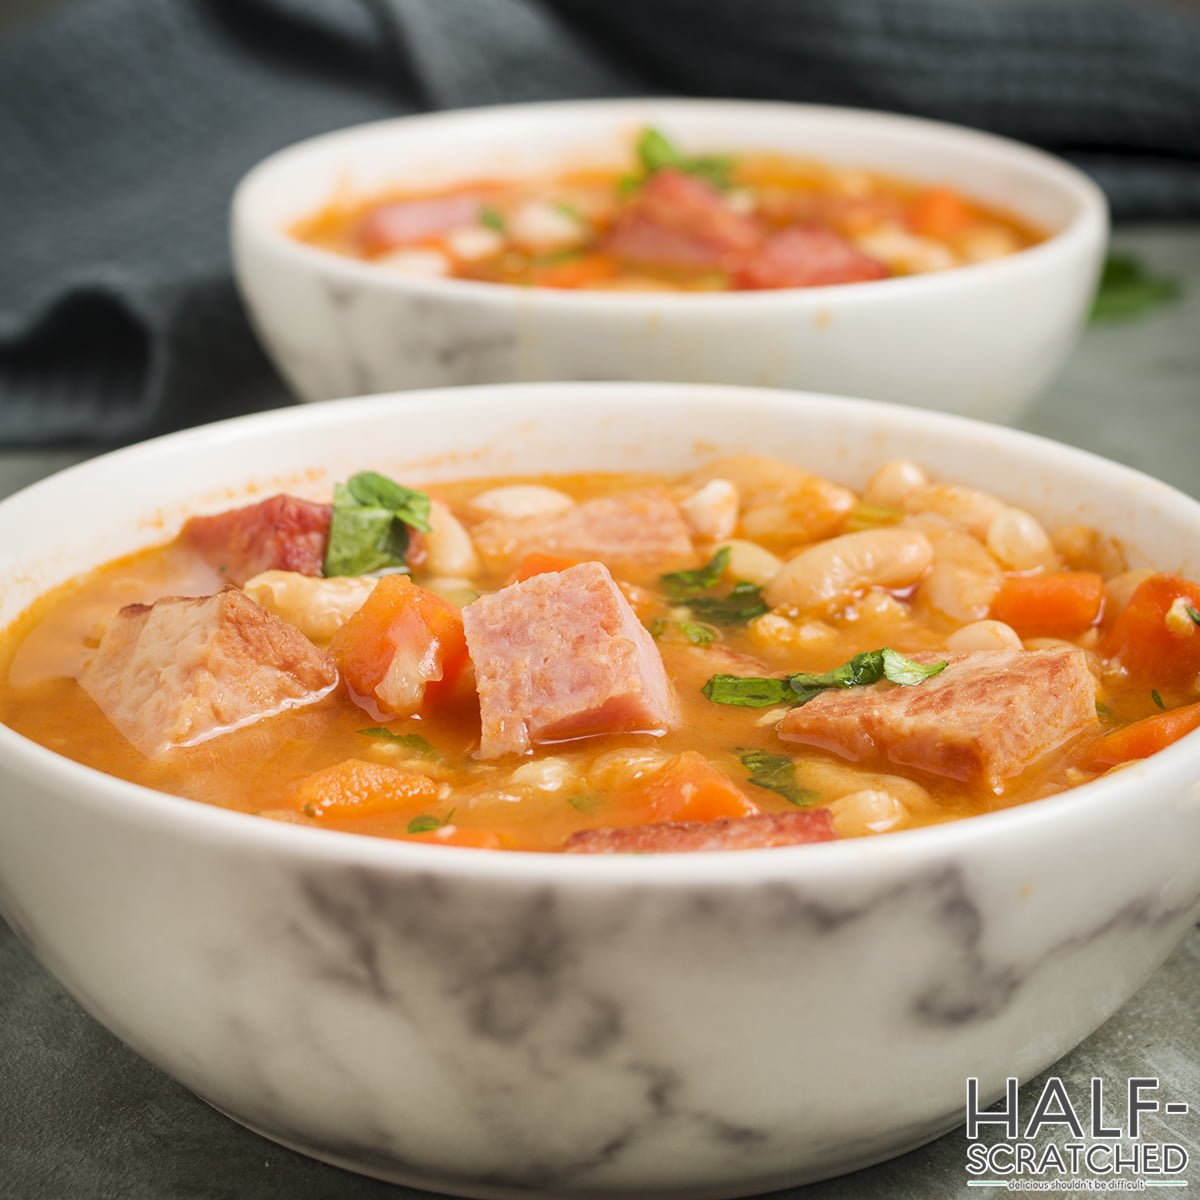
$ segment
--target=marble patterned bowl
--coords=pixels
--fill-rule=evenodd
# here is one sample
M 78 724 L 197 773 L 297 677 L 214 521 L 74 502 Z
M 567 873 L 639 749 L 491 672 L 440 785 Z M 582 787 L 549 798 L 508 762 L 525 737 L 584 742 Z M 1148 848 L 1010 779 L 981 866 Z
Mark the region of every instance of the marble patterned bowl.
M 428 847 L 285 825 L 151 791 L 87 769 L 0 727 L 0 911 L 74 998 L 130 1046 L 237 1121 L 304 1153 L 381 1178 L 472 1197 L 735 1197 L 852 1170 L 926 1142 L 961 1122 L 967 1075 L 992 1099 L 1010 1076 L 1031 1077 L 1074 1046 L 1130 996 L 1195 921 L 1200 893 L 1200 735 L 1076 791 L 992 815 L 877 838 L 757 852 L 602 858 Z M 720 450 L 773 452 L 856 485 L 884 458 L 910 456 L 941 477 L 971 480 L 1055 521 L 1090 520 L 1123 538 L 1137 559 L 1200 574 L 1200 504 L 1136 472 L 1041 439 L 948 416 L 834 397 L 688 385 L 559 384 L 405 393 L 256 415 L 160 439 L 77 466 L 0 503 L 5 566 L 0 621 L 9 622 L 43 590 L 103 560 L 163 540 L 185 515 L 281 485 L 318 496 L 344 474 L 370 465 L 414 481 L 503 472 L 604 468 L 681 470 Z
M 1073 346 L 1090 301 L 1107 237 L 1106 205 L 1097 187 L 1069 165 L 1019 143 L 949 125 L 887 114 L 778 103 L 695 100 L 634 100 L 540 104 L 454 112 L 374 123 L 312 139 L 271 156 L 243 179 L 232 204 L 233 251 L 239 286 L 260 339 L 295 392 L 306 401 L 401 388 L 556 379 L 657 379 L 792 387 L 872 397 L 996 420 L 1010 420 L 1054 375 Z M 407 278 L 297 242 L 284 231 L 340 194 L 372 194 L 389 186 L 441 186 L 464 180 L 545 174 L 577 164 L 626 164 L 635 131 L 646 124 L 660 125 L 691 150 L 776 151 L 956 185 L 1051 232 L 1048 242 L 1009 258 L 938 274 L 832 287 L 751 293 L 687 294 L 569 292 L 440 279 Z

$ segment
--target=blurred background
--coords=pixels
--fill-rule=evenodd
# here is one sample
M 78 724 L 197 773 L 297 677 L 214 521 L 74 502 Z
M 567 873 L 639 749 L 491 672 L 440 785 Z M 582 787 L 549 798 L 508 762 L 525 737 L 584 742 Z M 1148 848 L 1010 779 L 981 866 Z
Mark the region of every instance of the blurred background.
M 1103 185 L 1118 221 L 1153 222 L 1158 229 L 1200 218 L 1200 3 L 1193 0 L 738 0 L 0 0 L 0 431 L 0 447 L 119 442 L 288 400 L 249 332 L 232 284 L 226 234 L 228 198 L 237 179 L 261 157 L 296 139 L 348 124 L 407 112 L 509 101 L 656 93 L 822 101 L 936 117 L 1006 134 L 1050 149 L 1080 164 Z M 1037 428 L 1056 433 L 1057 410 Z

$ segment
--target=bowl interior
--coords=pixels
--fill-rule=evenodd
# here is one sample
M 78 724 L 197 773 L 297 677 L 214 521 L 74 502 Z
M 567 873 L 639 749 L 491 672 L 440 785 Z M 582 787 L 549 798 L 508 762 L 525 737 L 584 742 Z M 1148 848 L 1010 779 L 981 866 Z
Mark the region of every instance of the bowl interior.
M 273 155 L 248 175 L 236 199 L 239 215 L 260 228 L 278 231 L 338 198 L 356 198 L 390 188 L 434 188 L 482 178 L 517 178 L 589 166 L 623 167 L 629 163 L 633 136 L 644 125 L 661 126 L 688 151 L 774 152 L 879 171 L 919 181 L 948 183 L 991 205 L 1018 214 L 1050 234 L 1062 232 L 1087 211 L 1103 211 L 1098 192 L 1079 172 L 1046 154 L 1008 140 L 951 125 L 888 114 L 814 106 L 742 101 L 646 100 L 511 105 L 384 121 L 314 138 Z

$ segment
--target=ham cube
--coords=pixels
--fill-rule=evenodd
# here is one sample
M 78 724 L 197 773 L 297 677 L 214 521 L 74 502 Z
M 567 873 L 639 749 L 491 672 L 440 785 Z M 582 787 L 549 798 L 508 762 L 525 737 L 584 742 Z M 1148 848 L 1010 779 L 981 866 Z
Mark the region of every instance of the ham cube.
M 747 289 L 768 289 L 813 287 L 883 279 L 890 273 L 885 265 L 858 250 L 851 242 L 831 230 L 813 227 L 794 227 L 773 234 L 742 263 L 735 275 L 736 286 Z
M 448 196 L 397 201 L 376 206 L 364 215 L 358 227 L 358 242 L 367 255 L 378 255 L 398 247 L 415 245 L 435 239 L 452 230 L 477 223 L 482 202 L 478 195 L 460 194 Z
M 661 573 L 693 564 L 696 556 L 690 533 L 678 506 L 665 489 L 657 488 L 596 498 L 579 503 L 564 510 L 523 517 L 490 517 L 472 528 L 473 542 L 492 572 L 503 575 L 528 553 L 550 554 L 573 560 L 598 560 L 621 573 Z
M 864 688 L 828 690 L 788 714 L 778 727 L 781 739 L 827 750 L 853 761 L 877 761 L 927 772 L 1002 792 L 1006 782 L 1095 721 L 1095 682 L 1081 649 L 1057 649 L 1036 651 L 922 652 L 910 656 L 917 662 L 947 661 L 946 670 L 912 687 L 883 682 Z
M 258 503 L 209 516 L 192 517 L 181 533 L 182 540 L 220 571 L 227 581 L 239 585 L 267 570 L 291 571 L 310 576 L 322 575 L 332 513 L 331 506 L 280 494 Z
M 314 703 L 332 691 L 339 679 L 333 661 L 290 625 L 266 611 L 238 589 L 228 587 L 215 595 L 199 598 L 169 597 L 150 605 L 134 604 L 121 609 L 107 627 L 97 650 L 78 680 L 115 727 L 141 752 L 152 758 L 178 747 L 192 745 L 284 711 Z
M 674 698 L 658 650 L 605 566 L 589 561 L 556 573 L 541 574 L 478 599 L 463 611 L 467 645 L 475 670 L 480 703 L 482 731 L 480 756 L 488 759 L 528 751 L 533 744 L 607 733 L 663 731 L 674 718 Z
M 740 818 L 698 822 L 670 822 L 618 828 L 602 828 L 577 832 L 568 839 L 564 848 L 568 853 L 633 854 L 763 849 L 834 840 L 836 835 L 829 810 L 819 808 L 779 814 L 765 814 Z
M 715 188 L 703 180 L 670 167 L 654 173 L 629 201 L 604 241 L 603 249 L 624 262 L 638 265 L 720 270 L 729 268 L 758 243 L 761 233 L 755 220 L 733 211 Z

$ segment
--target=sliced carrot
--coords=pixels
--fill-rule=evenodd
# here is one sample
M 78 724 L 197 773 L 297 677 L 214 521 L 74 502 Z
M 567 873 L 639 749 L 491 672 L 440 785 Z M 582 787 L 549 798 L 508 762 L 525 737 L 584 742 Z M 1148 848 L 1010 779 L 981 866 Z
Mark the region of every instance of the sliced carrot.
M 1141 583 L 1102 641 L 1100 651 L 1106 657 L 1119 661 L 1131 679 L 1159 686 L 1188 686 L 1200 673 L 1200 627 L 1195 624 L 1188 611 L 1200 613 L 1200 585 L 1174 575 L 1157 573 Z
M 1009 625 L 1022 637 L 1040 636 L 1069 638 L 1083 633 L 1099 620 L 1104 600 L 1103 578 L 1097 573 L 1072 571 L 1034 576 L 1006 578 L 994 600 L 990 616 Z
M 531 552 L 524 556 L 512 572 L 509 582 L 519 582 L 541 574 L 559 572 L 577 564 L 578 560 L 552 554 L 537 552 Z
M 1151 756 L 1190 733 L 1200 728 L 1200 702 L 1156 714 L 1104 735 L 1091 745 L 1087 757 L 1088 764 L 1097 768 L 1106 768 L 1122 763 Z
M 437 784 L 426 776 L 399 768 L 359 759 L 348 759 L 301 778 L 291 785 L 287 794 L 292 806 L 309 817 L 338 819 L 392 812 L 437 800 L 439 793 Z
M 531 282 L 539 286 L 564 289 L 577 289 L 611 278 L 616 274 L 616 264 L 610 256 L 598 254 L 592 254 L 534 267 L 530 273 Z
M 923 236 L 938 239 L 953 238 L 976 220 L 965 199 L 955 190 L 946 186 L 936 186 L 924 190 L 911 203 L 908 214 L 908 222 L 913 231 Z
M 428 703 L 436 703 L 453 693 L 469 664 L 461 612 L 445 598 L 416 586 L 406 575 L 387 575 L 379 581 L 364 604 L 335 635 L 331 647 L 352 698 L 374 716 L 412 715 Z
M 637 798 L 650 820 L 657 821 L 708 821 L 754 815 L 761 811 L 728 777 L 699 752 L 687 751 L 672 759 L 637 790 Z

